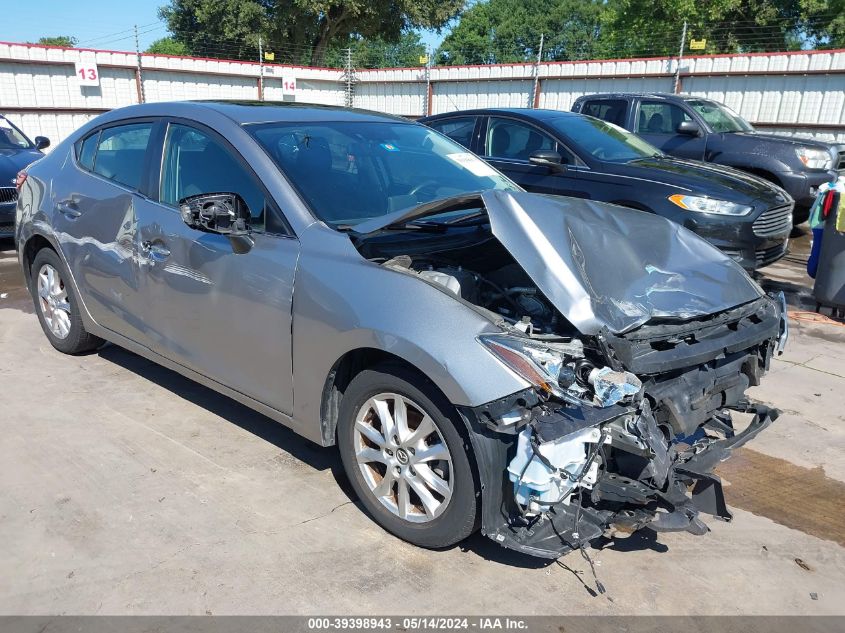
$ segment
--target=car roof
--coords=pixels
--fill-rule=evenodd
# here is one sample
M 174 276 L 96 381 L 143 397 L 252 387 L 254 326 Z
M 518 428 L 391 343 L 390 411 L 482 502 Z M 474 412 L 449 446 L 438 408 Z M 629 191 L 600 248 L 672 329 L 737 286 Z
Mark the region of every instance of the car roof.
M 195 100 L 172 102 L 156 102 L 131 106 L 113 111 L 124 116 L 166 116 L 168 109 L 183 115 L 194 109 L 205 111 L 210 110 L 216 111 L 240 125 L 269 122 L 324 122 L 328 121 L 373 122 L 399 122 L 412 123 L 408 119 L 391 115 L 360 109 L 305 103 L 241 100 L 237 101 L 219 100 Z
M 584 95 L 575 100 L 580 101 L 591 99 L 633 98 L 646 98 L 670 100 L 682 100 L 680 101 L 695 100 L 710 101 L 709 99 L 692 95 L 656 92 L 637 93 L 635 92 L 617 92 L 613 93 L 601 93 Z
M 508 114 L 520 117 L 538 120 L 549 120 L 563 118 L 581 117 L 580 114 L 560 110 L 544 109 L 520 108 L 479 108 L 481 109 L 464 110 L 449 112 L 422 118 L 422 121 L 429 120 L 433 120 L 450 116 L 478 115 L 501 114 Z

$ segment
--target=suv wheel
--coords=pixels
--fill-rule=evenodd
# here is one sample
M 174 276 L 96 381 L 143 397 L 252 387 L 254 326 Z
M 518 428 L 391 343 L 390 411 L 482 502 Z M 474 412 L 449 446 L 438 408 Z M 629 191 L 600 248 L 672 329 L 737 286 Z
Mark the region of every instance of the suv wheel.
M 52 249 L 44 248 L 38 252 L 34 259 L 31 269 L 31 290 L 37 314 L 43 330 L 48 339 L 55 349 L 68 354 L 77 354 L 97 348 L 103 341 L 87 332 L 82 322 L 77 299 L 70 284 L 66 282 L 68 276 L 58 255 Z
M 387 366 L 361 372 L 349 384 L 341 402 L 337 431 L 339 448 L 346 473 L 365 508 L 380 525 L 400 538 L 423 547 L 435 548 L 451 546 L 463 539 L 474 531 L 477 509 L 476 489 L 468 452 L 470 447 L 456 426 L 457 414 L 452 406 L 430 382 L 401 367 Z

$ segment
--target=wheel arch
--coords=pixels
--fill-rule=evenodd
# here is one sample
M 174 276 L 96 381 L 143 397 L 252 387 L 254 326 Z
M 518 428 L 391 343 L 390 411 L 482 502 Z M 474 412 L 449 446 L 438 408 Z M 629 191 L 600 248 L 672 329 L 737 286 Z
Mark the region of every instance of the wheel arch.
M 101 329 L 93 318 L 80 291 L 74 274 L 62 250 L 58 246 L 54 237 L 35 229 L 24 239 L 18 245 L 19 260 L 22 268 L 27 289 L 32 293 L 32 281 L 31 268 L 36 255 L 45 247 L 55 252 L 67 271 L 67 281 L 71 284 L 79 305 L 81 317 L 85 327 L 89 332 L 102 337 Z
M 400 367 L 411 372 L 437 390 L 447 400 L 441 388 L 419 368 L 410 362 L 394 354 L 373 347 L 360 347 L 346 352 L 335 362 L 325 380 L 321 396 L 320 411 L 321 436 L 324 445 L 328 446 L 336 444 L 336 434 L 339 411 L 344 392 L 355 375 L 363 370 L 385 365 Z
M 32 264 L 38 252 L 45 248 L 52 250 L 58 254 L 60 258 L 64 261 L 54 244 L 46 237 L 39 233 L 34 233 L 26 240 L 20 248 L 20 259 L 27 288 L 31 290 L 31 285 L 32 279 L 31 270 Z

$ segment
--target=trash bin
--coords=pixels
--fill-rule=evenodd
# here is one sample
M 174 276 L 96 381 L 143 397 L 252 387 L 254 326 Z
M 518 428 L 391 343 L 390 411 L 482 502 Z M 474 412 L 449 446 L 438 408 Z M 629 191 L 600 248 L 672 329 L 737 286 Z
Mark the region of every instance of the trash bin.
M 821 246 L 818 257 L 813 293 L 818 307 L 827 306 L 837 310 L 845 310 L 845 194 L 845 179 L 841 178 L 825 195 L 833 197 L 822 206 L 828 211 L 822 222 Z

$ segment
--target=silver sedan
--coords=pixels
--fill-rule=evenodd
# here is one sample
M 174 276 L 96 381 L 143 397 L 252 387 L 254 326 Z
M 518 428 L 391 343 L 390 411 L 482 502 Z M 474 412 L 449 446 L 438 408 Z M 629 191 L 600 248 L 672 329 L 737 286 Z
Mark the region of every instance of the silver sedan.
M 706 532 L 700 513 L 730 518 L 713 466 L 773 421 L 778 412 L 747 403 L 745 389 L 758 381 L 787 338 L 783 306 L 719 251 L 678 225 L 651 214 L 584 200 L 529 194 L 447 137 L 406 120 L 368 112 L 312 106 L 211 102 L 143 104 L 110 112 L 92 120 L 21 174 L 15 232 L 18 254 L 45 334 L 55 348 L 71 355 L 93 350 L 106 341 L 125 347 L 246 404 L 323 446 L 336 445 L 360 503 L 386 530 L 423 547 L 445 547 L 479 529 L 504 546 L 549 559 L 584 546 L 610 526 Z M 732 423 L 732 409 L 755 414 L 742 432 Z

